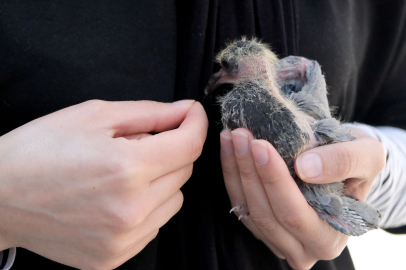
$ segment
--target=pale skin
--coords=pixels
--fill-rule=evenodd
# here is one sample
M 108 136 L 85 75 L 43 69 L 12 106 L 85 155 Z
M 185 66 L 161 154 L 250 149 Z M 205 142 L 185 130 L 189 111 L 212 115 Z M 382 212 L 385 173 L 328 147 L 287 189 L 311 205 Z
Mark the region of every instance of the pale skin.
M 113 269 L 137 254 L 157 235 L 159 229 L 181 208 L 183 198 L 180 188 L 190 177 L 194 162 L 200 154 L 206 137 L 208 122 L 202 106 L 198 102 L 186 101 L 175 104 L 165 104 L 151 101 L 119 102 L 90 101 L 67 108 L 33 121 L 0 137 L 0 210 L 2 217 L 0 224 L 0 250 L 12 247 L 23 247 L 57 262 L 81 269 Z M 338 233 L 322 221 L 307 203 L 291 178 L 283 161 L 268 142 L 254 140 L 248 130 L 240 129 L 233 132 L 224 131 L 221 136 L 221 156 L 226 186 L 233 206 L 247 202 L 251 216 L 243 220 L 244 224 L 280 258 L 286 258 L 290 265 L 298 269 L 307 269 L 319 259 L 331 259 L 339 255 L 349 238 Z M 306 180 L 317 184 L 350 178 L 347 185 L 352 194 L 364 200 L 373 180 L 384 164 L 383 149 L 379 142 L 368 136 L 361 134 L 356 141 L 348 142 L 347 152 L 332 145 L 321 147 L 308 151 L 319 154 L 323 163 L 323 175 Z M 270 161 L 261 165 L 255 163 L 253 156 L 257 156 L 261 149 L 266 149 Z M 240 150 L 244 147 L 249 150 L 242 154 Z M 148 132 L 159 132 L 155 136 Z
M 326 222 L 322 221 L 313 209 L 307 203 L 290 174 L 283 160 L 270 143 L 263 140 L 255 140 L 248 130 L 240 128 L 233 131 L 225 130 L 220 134 L 221 148 L 221 159 L 225 184 L 233 207 L 247 203 L 250 217 L 240 219 L 255 237 L 263 241 L 276 256 L 286 260 L 292 268 L 300 270 L 310 269 L 318 260 L 331 260 L 338 256 L 346 246 L 349 237 L 331 228 Z M 385 153 L 382 145 L 378 140 L 354 128 L 357 138 L 353 141 L 322 146 L 304 152 L 296 159 L 295 166 L 296 173 L 306 182 L 322 184 L 340 181 L 346 179 L 346 192 L 361 200 L 365 200 L 372 185 L 373 181 L 385 166 Z M 316 162 L 321 166 L 321 170 L 317 172 L 314 164 L 315 156 L 320 158 Z M 238 216 L 247 210 L 234 213 Z
M 158 231 L 182 207 L 183 197 L 180 187 L 191 177 L 193 163 L 201 153 L 207 132 L 208 123 L 205 111 L 199 102 L 189 101 L 171 104 L 146 101 L 118 102 L 88 101 L 59 111 L 35 120 L 0 137 L 0 210 L 1 214 L 0 231 L 0 250 L 12 247 L 23 247 L 57 262 L 81 269 L 114 269 L 138 253 L 157 235 Z M 149 132 L 159 133 L 150 136 Z

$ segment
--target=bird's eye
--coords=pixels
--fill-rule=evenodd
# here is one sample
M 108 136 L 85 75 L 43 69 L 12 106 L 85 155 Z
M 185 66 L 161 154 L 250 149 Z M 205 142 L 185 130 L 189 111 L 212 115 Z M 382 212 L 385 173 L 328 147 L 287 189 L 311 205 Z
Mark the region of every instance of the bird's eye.
M 238 73 L 238 63 L 234 57 L 231 57 L 227 62 L 227 60 L 223 58 L 221 61 L 221 63 L 222 67 L 226 69 L 229 72 L 234 73 Z
M 228 69 L 229 67 L 229 63 L 224 59 L 221 60 L 221 64 L 224 68 Z

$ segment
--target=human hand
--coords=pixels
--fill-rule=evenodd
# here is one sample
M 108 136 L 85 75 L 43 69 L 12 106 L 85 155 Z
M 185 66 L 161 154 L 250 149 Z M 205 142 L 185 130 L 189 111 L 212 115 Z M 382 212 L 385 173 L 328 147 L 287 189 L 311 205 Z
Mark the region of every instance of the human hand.
M 57 262 L 81 269 L 114 269 L 141 251 L 157 234 L 159 229 L 181 208 L 183 197 L 180 188 L 190 177 L 194 162 L 200 154 L 206 137 L 208 123 L 205 112 L 199 103 L 191 101 L 169 104 L 148 101 L 122 102 L 89 101 L 59 111 L 35 120 L 0 137 L 0 210 L 1 214 L 0 231 L 0 248 L 23 247 Z M 161 132 L 152 136 L 146 132 Z
M 225 130 L 221 133 L 221 159 L 225 183 L 232 206 L 248 203 L 249 218 L 241 219 L 244 224 L 256 237 L 264 242 L 279 258 L 286 259 L 290 266 L 296 269 L 309 269 L 319 260 L 329 260 L 338 256 L 344 248 L 348 240 L 348 236 L 336 231 L 320 218 L 314 210 L 309 206 L 289 172 L 285 163 L 275 149 L 269 142 L 262 140 L 255 140 L 248 130 L 240 128 L 233 131 Z M 359 130 L 353 129 L 358 137 L 354 141 L 328 145 L 314 148 L 303 153 L 296 159 L 295 168 L 298 176 L 307 182 L 323 184 L 340 181 L 346 178 L 346 192 L 363 201 L 367 196 L 373 181 L 383 168 L 385 164 L 385 156 L 382 144 L 377 140 Z M 320 157 L 321 173 L 316 173 L 317 159 L 305 160 L 307 154 L 312 154 Z M 243 212 L 236 212 L 237 217 Z

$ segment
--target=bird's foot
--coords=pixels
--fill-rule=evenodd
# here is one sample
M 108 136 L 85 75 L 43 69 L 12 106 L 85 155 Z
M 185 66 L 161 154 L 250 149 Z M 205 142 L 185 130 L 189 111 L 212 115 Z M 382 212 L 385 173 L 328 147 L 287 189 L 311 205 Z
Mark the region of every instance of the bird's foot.
M 231 209 L 229 213 L 231 213 L 237 211 L 241 211 L 247 208 L 247 203 L 244 203 L 244 204 L 236 206 Z
M 247 203 L 244 203 L 244 204 L 233 207 L 230 211 L 230 213 L 238 211 L 242 211 L 247 208 Z M 238 216 L 238 220 L 241 220 L 242 218 L 247 219 L 249 216 L 249 212 L 246 212 Z
M 247 219 L 249 216 L 250 215 L 249 212 L 247 212 L 243 213 L 244 214 L 239 215 L 238 220 L 241 220 L 242 218 Z

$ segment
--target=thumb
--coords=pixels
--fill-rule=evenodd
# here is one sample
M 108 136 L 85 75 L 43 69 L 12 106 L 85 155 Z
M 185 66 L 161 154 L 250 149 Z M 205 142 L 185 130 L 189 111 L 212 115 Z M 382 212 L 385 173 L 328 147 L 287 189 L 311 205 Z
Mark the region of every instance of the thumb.
M 353 141 L 337 143 L 314 148 L 303 153 L 295 160 L 295 169 L 298 176 L 304 181 L 310 183 L 321 184 L 337 182 L 350 178 L 356 178 L 366 180 L 379 174 L 385 165 L 385 152 L 382 144 L 376 139 L 357 129 L 353 129 L 358 138 Z

